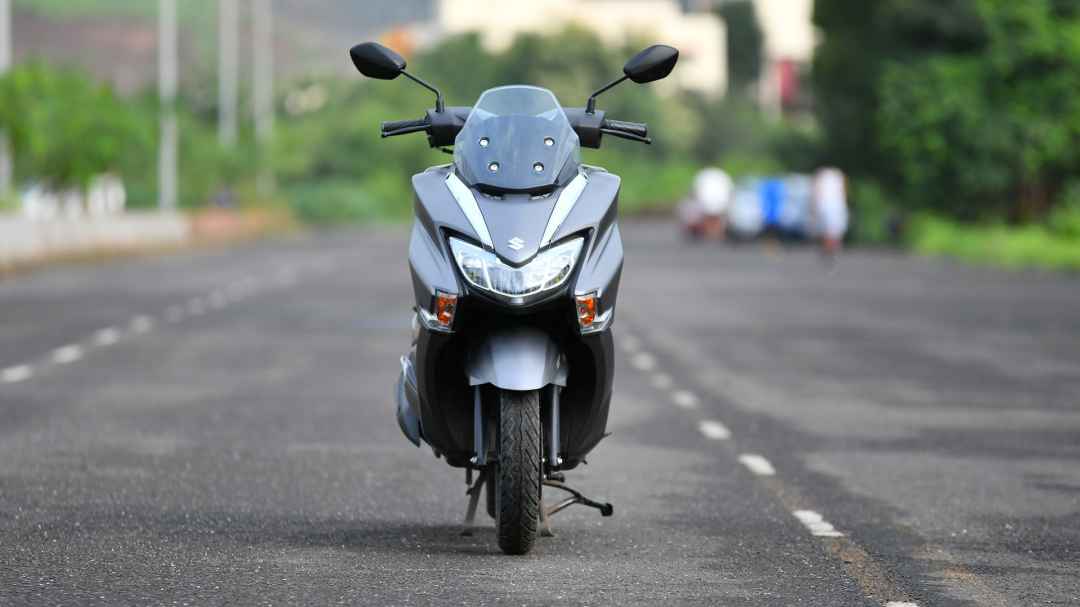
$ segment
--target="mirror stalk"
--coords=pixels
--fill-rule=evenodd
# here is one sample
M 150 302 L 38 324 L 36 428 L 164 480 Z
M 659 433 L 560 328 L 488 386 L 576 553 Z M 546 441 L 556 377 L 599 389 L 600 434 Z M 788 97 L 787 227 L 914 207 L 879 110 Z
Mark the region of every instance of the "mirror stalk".
M 435 111 L 441 113 L 445 111 L 444 99 L 441 93 L 438 89 L 421 79 L 403 70 L 400 72 L 409 79 L 415 82 L 425 88 L 434 93 L 436 97 Z
M 596 91 L 589 97 L 586 108 L 586 114 L 595 114 L 596 106 L 596 98 L 601 94 L 628 79 L 628 76 L 624 75 L 602 87 Z

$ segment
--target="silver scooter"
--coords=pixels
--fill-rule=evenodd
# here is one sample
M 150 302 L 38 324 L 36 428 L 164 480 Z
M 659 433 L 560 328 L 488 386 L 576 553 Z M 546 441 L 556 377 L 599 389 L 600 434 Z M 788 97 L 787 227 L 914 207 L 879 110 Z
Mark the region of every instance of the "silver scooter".
M 627 79 L 643 84 L 665 78 L 677 64 L 678 50 L 664 45 L 652 46 L 633 57 L 624 67 L 624 75 L 593 93 L 584 108 L 564 108 L 549 90 L 532 86 L 507 86 L 486 90 L 473 107 L 446 107 L 439 90 L 408 72 L 403 57 L 383 46 L 370 41 L 351 48 L 352 62 L 365 77 L 387 80 L 403 75 L 436 94 L 435 106 L 421 119 L 382 123 L 382 137 L 424 132 L 433 148 L 453 147 L 453 164 L 433 167 L 413 177 L 415 216 L 409 248 L 409 264 L 416 301 L 412 347 L 402 359 L 397 389 L 397 418 L 404 435 L 417 446 L 426 443 L 452 466 L 466 469 L 470 498 L 466 518 L 470 533 L 480 495 L 486 484 L 486 511 L 495 519 L 499 547 L 508 554 L 528 553 L 539 531 L 550 535 L 549 516 L 574 504 L 587 505 L 610 517 L 613 506 L 591 500 L 565 484 L 562 472 L 577 467 L 605 435 L 613 378 L 612 325 L 624 254 L 616 221 L 620 177 L 580 162 L 580 147 L 599 148 L 604 135 L 650 144 L 647 125 L 609 119 L 596 106 L 596 96 Z M 569 497 L 544 508 L 543 488 L 563 490 Z

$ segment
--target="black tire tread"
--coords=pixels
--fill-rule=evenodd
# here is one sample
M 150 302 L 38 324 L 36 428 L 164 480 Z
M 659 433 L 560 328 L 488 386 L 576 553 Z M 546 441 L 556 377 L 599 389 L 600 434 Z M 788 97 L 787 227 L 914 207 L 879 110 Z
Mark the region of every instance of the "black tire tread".
M 538 391 L 521 392 L 500 391 L 500 405 L 499 460 L 496 469 L 496 489 L 498 493 L 496 504 L 496 522 L 499 547 L 507 554 L 525 554 L 531 549 L 536 537 L 541 504 L 540 486 L 541 476 L 542 431 L 540 417 Z

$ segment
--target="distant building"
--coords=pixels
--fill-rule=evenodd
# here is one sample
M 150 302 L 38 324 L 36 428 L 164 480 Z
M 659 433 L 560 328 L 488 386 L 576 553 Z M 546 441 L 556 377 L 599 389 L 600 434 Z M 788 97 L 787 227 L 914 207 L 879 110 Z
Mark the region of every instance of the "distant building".
M 679 0 L 686 11 L 711 12 L 728 2 L 749 1 L 753 3 L 763 38 L 761 73 L 759 83 L 759 99 L 762 106 L 777 114 L 786 111 L 804 109 L 808 104 L 808 91 L 804 85 L 818 40 L 818 35 L 812 22 L 814 0 Z
M 763 58 L 760 85 L 760 99 L 763 106 L 777 113 L 792 109 L 798 109 L 804 102 L 806 95 L 802 85 L 809 70 L 818 38 L 812 22 L 813 0 L 754 0 L 757 16 L 764 38 Z
M 723 95 L 727 88 L 726 30 L 721 19 L 710 13 L 685 13 L 677 0 L 547 0 L 525 4 L 503 0 L 439 0 L 436 18 L 437 29 L 444 35 L 478 32 L 485 46 L 493 50 L 506 49 L 520 32 L 544 33 L 557 31 L 571 25 L 591 30 L 607 44 L 620 44 L 637 37 L 673 45 L 680 49 L 680 63 L 672 79 L 679 86 L 713 95 Z

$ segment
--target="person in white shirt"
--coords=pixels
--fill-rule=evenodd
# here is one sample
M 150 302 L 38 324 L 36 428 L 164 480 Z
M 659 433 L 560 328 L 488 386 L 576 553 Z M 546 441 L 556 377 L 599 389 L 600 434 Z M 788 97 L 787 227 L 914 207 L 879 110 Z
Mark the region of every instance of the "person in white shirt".
M 849 213 L 848 213 L 845 176 L 838 168 L 826 167 L 818 170 L 815 175 L 813 201 L 815 218 L 822 241 L 822 250 L 825 255 L 832 257 L 839 251 L 848 227 Z
M 690 199 L 680 207 L 681 218 L 692 234 L 711 239 L 723 239 L 726 232 L 727 213 L 730 206 L 734 185 L 730 176 L 721 169 L 709 167 L 702 170 L 694 177 Z

